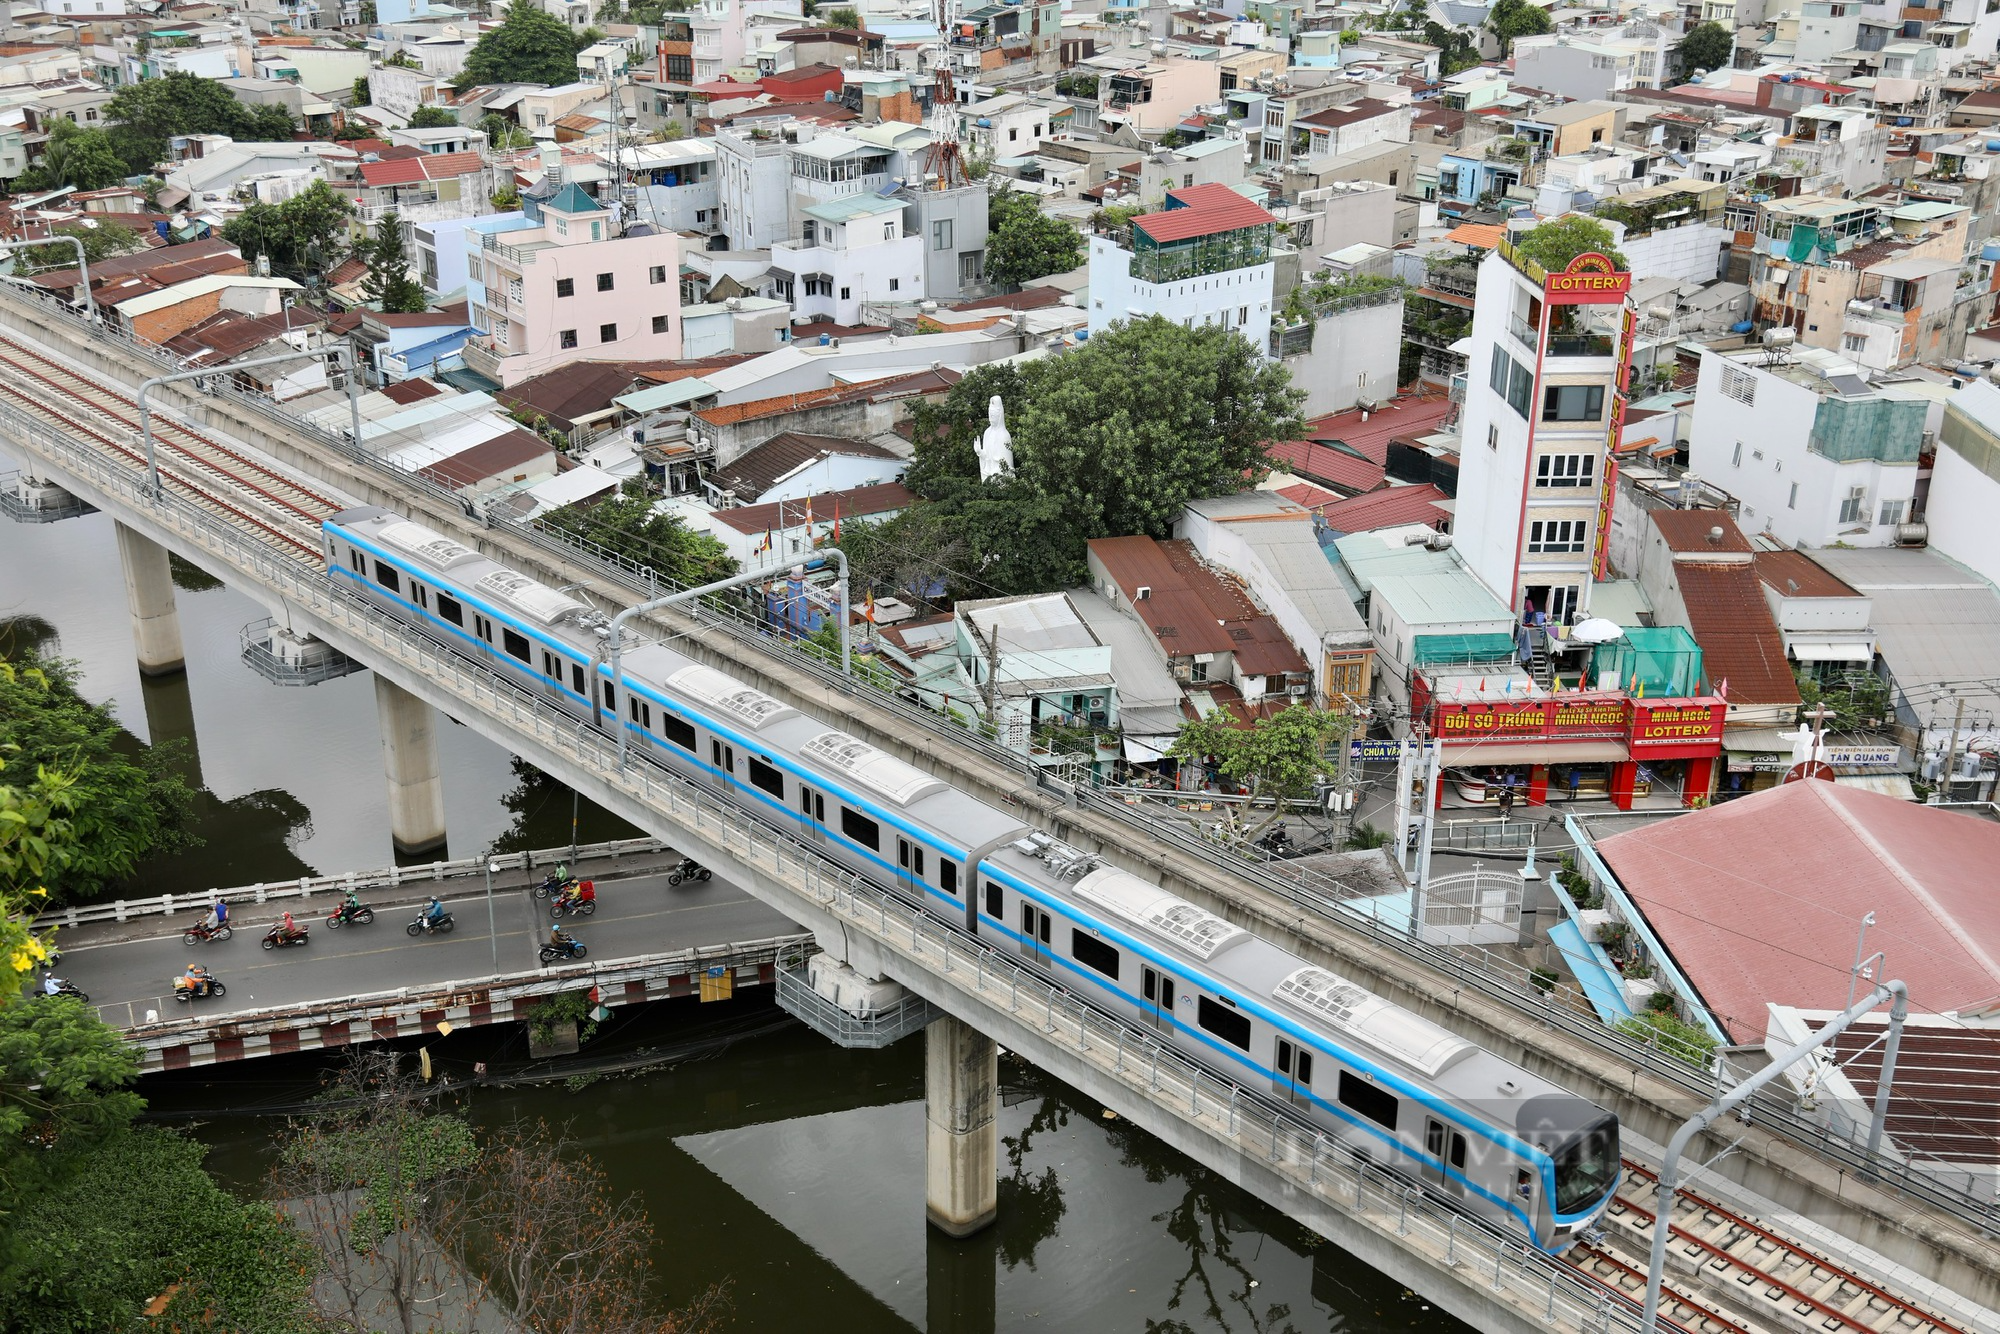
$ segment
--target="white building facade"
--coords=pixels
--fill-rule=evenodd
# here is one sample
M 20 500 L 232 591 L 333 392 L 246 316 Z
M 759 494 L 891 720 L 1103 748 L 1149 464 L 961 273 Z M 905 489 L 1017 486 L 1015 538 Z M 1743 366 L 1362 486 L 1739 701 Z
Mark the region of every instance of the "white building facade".
M 1241 332 L 1263 356 L 1269 356 L 1276 218 L 1226 186 L 1206 185 L 1168 192 L 1168 209 L 1132 219 L 1126 244 L 1109 237 L 1092 237 L 1089 257 L 1090 332 L 1096 335 L 1115 323 L 1157 315 L 1189 327 L 1216 324 Z

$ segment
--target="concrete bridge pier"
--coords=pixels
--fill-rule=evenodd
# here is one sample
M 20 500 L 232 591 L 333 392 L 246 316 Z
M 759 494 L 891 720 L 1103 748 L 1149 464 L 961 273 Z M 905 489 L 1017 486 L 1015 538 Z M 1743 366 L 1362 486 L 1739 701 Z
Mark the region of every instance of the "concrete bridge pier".
M 116 523 L 115 530 L 132 619 L 138 666 L 144 676 L 161 676 L 184 670 L 184 654 L 167 549 L 123 523 Z
M 377 674 L 374 681 L 388 786 L 391 830 L 395 851 L 405 855 L 434 851 L 447 842 L 435 713 L 431 705 Z
M 997 1246 L 990 1237 L 966 1241 L 951 1239 L 933 1231 L 927 1239 L 927 1328 L 931 1330 L 953 1330 L 965 1334 L 993 1334 L 997 1327 Z
M 991 1224 L 997 1213 L 997 1047 L 993 1040 L 957 1018 L 943 1016 L 926 1027 L 926 1210 L 929 1223 L 951 1238 L 964 1238 Z

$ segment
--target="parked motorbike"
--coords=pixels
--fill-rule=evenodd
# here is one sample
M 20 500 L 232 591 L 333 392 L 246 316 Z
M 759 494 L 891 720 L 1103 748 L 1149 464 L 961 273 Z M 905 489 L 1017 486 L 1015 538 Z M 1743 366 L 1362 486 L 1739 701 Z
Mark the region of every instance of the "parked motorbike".
M 573 891 L 580 881 L 564 867 L 559 867 L 557 871 L 550 872 L 533 890 L 533 896 L 537 898 L 550 898 L 565 892 Z
M 573 890 L 559 895 L 551 902 L 550 913 L 551 919 L 558 919 L 567 914 L 586 916 L 593 915 L 596 907 L 594 882 L 585 879 Z
M 182 938 L 184 944 L 191 945 L 212 940 L 217 942 L 229 940 L 233 934 L 233 928 L 226 922 L 211 928 L 206 922 L 200 922 L 184 932 Z
M 430 933 L 449 933 L 453 928 L 454 920 L 449 911 L 433 922 L 426 913 L 420 910 L 417 918 L 406 926 L 406 933 L 413 937 Z
M 587 956 L 587 950 L 582 941 L 572 939 L 561 945 L 545 943 L 539 948 L 540 961 L 545 964 L 560 959 L 581 959 Z
M 173 982 L 174 997 L 178 1001 L 188 1001 L 195 998 L 220 997 L 226 995 L 226 987 L 221 981 L 203 971 L 197 974 L 177 976 Z
M 290 932 L 286 931 L 282 923 L 274 923 L 262 940 L 262 948 L 269 950 L 309 944 L 309 929 L 303 924 L 295 924 Z
M 712 872 L 695 861 L 691 858 L 684 858 L 669 876 L 669 886 L 678 886 L 684 882 L 693 883 L 707 882 L 712 879 Z
M 331 929 L 337 929 L 348 924 L 369 924 L 374 920 L 375 913 L 372 907 L 364 904 L 350 905 L 343 903 L 326 918 L 326 925 Z
M 87 1003 L 89 996 L 67 980 L 59 978 L 47 979 L 54 983 L 55 989 L 52 993 L 45 988 L 38 989 L 35 994 L 39 996 L 61 996 L 72 997 Z

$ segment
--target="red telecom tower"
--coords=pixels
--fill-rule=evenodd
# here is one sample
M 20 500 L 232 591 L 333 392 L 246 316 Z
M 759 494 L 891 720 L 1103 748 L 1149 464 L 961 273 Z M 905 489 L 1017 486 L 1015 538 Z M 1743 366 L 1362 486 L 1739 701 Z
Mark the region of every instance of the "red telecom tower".
M 934 72 L 935 78 L 930 120 L 931 141 L 924 154 L 925 188 L 943 190 L 969 185 L 970 179 L 964 163 L 958 130 L 957 103 L 950 57 L 951 0 L 935 0 L 934 10 L 941 38 Z

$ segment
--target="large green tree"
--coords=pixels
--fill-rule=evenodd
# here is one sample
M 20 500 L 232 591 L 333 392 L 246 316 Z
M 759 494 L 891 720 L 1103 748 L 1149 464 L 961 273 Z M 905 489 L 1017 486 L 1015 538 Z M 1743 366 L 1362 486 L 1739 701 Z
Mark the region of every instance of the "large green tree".
M 989 202 L 989 238 L 987 248 L 986 275 L 992 282 L 1015 285 L 1074 269 L 1084 261 L 1083 236 L 1069 224 L 1044 214 L 1033 196 L 1005 189 L 993 193 Z
M 448 108 L 436 105 L 427 105 L 417 107 L 409 118 L 408 127 L 414 129 L 459 127 L 461 123 L 456 113 Z
M 1622 270 L 1627 263 L 1622 253 L 1616 249 L 1612 233 L 1604 224 L 1586 215 L 1572 214 L 1542 223 L 1520 235 L 1515 244 L 1517 253 L 1540 264 L 1550 273 L 1562 272 L 1579 255 L 1593 252 L 1603 254 Z
M 456 83 L 459 88 L 502 83 L 530 83 L 556 86 L 574 82 L 578 77 L 573 36 L 563 22 L 537 8 L 526 0 L 514 0 L 507 10 L 500 26 L 486 33 L 469 54 Z
M 1727 68 L 1733 62 L 1734 48 L 1734 36 L 1730 29 L 1719 22 L 1709 21 L 1698 24 L 1690 30 L 1675 49 L 1684 74 Z
M 1547 9 L 1529 0 L 1495 0 L 1488 13 L 1485 26 L 1500 40 L 1503 58 L 1510 53 L 1514 40 L 1522 36 L 1542 34 L 1552 31 L 1553 23 Z
M 1241 335 L 1218 325 L 1189 328 L 1153 317 L 1117 325 L 1071 352 L 1030 362 L 982 367 L 967 375 L 937 406 L 916 413 L 917 450 L 904 482 L 926 500 L 895 527 L 927 526 L 964 544 L 948 582 L 955 597 L 1046 591 L 1080 579 L 1087 539 L 1135 534 L 1166 537 L 1186 500 L 1236 491 L 1263 474 L 1265 441 L 1295 437 L 1304 428 L 1297 415 L 1302 399 L 1283 367 L 1267 364 Z M 1000 396 L 1013 439 L 1014 471 L 982 483 L 974 446 L 987 425 L 988 401 Z
M 178 71 L 120 87 L 105 110 L 111 143 L 133 175 L 149 173 L 166 156 L 171 138 L 184 135 L 220 134 L 244 141 L 290 140 L 294 131 L 294 119 L 284 107 L 250 106 L 233 98 L 224 83 Z
M 122 180 L 130 173 L 105 130 L 92 127 L 80 127 L 70 120 L 58 119 L 53 124 L 40 161 L 17 180 L 16 187 L 23 192 L 52 189 L 68 186 L 85 191 L 104 189 Z
M 355 211 L 352 204 L 323 181 L 316 181 L 303 192 L 279 204 L 253 204 L 223 226 L 223 237 L 249 257 L 267 255 L 275 273 L 309 282 L 317 280 L 343 257 L 347 224 Z
M 76 690 L 70 664 L 29 656 L 0 663 L 0 785 L 30 795 L 54 773 L 66 776 L 59 790 L 43 787 L 45 802 L 60 794 L 58 815 L 66 822 L 66 850 L 60 857 L 48 857 L 34 874 L 43 878 L 53 897 L 63 897 L 66 890 L 84 894 L 130 876 L 146 856 L 187 846 L 193 840 L 187 829 L 194 793 L 173 769 L 173 747 L 140 748 L 104 707 L 87 702 Z
M 408 256 L 399 215 L 392 210 L 379 221 L 374 238 L 358 248 L 369 267 L 362 284 L 363 297 L 379 311 L 396 313 L 416 313 L 427 309 L 428 299 L 423 285 L 411 276 Z
M 101 260 L 138 251 L 146 244 L 140 233 L 132 228 L 106 218 L 93 218 L 88 221 L 67 224 L 51 229 L 51 235 L 72 237 L 81 245 L 86 263 L 94 265 Z M 35 272 L 75 268 L 77 261 L 77 249 L 65 243 L 33 247 L 24 253 L 28 266 Z
M 1320 711 L 1308 705 L 1294 705 L 1246 726 L 1238 726 L 1226 712 L 1217 709 L 1201 719 L 1186 721 L 1168 754 L 1189 763 L 1212 762 L 1222 776 L 1251 787 L 1256 796 L 1273 800 L 1277 805 L 1265 824 L 1286 814 L 1288 804 L 1313 796 L 1320 777 L 1331 772 L 1335 761 L 1328 758 L 1328 747 L 1346 741 L 1351 728 L 1350 720 L 1342 714 Z
M 581 539 L 651 568 L 661 577 L 689 586 L 712 582 L 734 572 L 735 564 L 722 544 L 709 535 L 692 530 L 674 516 L 654 512 L 655 499 L 635 487 L 628 492 L 586 504 L 567 506 L 543 516 L 540 523 L 549 529 Z

